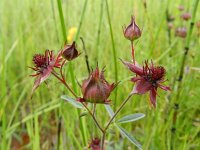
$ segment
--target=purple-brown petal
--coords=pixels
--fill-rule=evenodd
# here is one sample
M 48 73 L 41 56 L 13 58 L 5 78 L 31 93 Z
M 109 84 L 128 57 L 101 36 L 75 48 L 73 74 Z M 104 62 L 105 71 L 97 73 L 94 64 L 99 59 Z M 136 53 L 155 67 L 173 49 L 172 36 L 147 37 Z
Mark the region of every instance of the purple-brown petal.
M 38 88 L 40 84 L 44 82 L 50 75 L 53 70 L 53 66 L 48 66 L 46 70 L 45 68 L 42 73 L 37 77 L 34 83 L 33 90 L 32 88 L 32 93 Z
M 169 86 L 165 86 L 160 84 L 158 84 L 158 87 L 166 91 L 167 91 L 171 90 Z
M 139 64 L 138 66 L 136 62 L 135 66 L 133 63 L 131 63 L 121 60 L 124 65 L 126 66 L 133 72 L 140 76 L 144 75 L 143 74 L 143 70 L 140 66 L 139 68 Z
M 142 79 L 142 77 L 135 77 L 131 78 L 132 83 L 133 82 L 137 82 L 137 81 Z
M 151 104 L 155 107 L 153 108 L 156 108 L 156 99 L 157 89 L 153 88 L 150 90 L 150 100 Z
M 132 93 L 135 94 L 144 94 L 150 90 L 151 90 L 152 86 L 152 84 L 144 79 L 140 79 L 142 80 L 137 81 L 135 85 L 134 86 Z

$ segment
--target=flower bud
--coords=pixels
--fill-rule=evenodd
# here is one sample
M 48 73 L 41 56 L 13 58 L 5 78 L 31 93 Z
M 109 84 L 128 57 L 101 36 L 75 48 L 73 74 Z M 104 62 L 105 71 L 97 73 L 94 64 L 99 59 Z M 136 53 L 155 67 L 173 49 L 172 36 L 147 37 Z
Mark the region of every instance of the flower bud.
M 115 85 L 114 83 L 110 84 L 105 80 L 104 75 L 104 71 L 103 69 L 100 73 L 98 68 L 98 66 L 90 75 L 88 79 L 84 80 L 82 86 L 82 90 L 83 98 L 81 98 L 77 99 L 81 102 L 101 103 L 108 103 L 111 101 L 106 98 L 108 98 L 115 87 Z
M 89 148 L 91 148 L 91 150 L 100 150 L 101 146 L 100 147 L 101 142 L 99 138 L 96 138 L 92 139 L 92 140 L 90 144 L 89 143 Z
M 63 58 L 64 58 L 69 61 L 70 61 L 74 59 L 79 55 L 75 45 L 75 42 L 73 42 L 72 45 L 65 45 L 62 51 L 62 54 Z
M 172 29 L 173 27 L 173 23 L 172 22 L 168 22 L 168 24 L 167 24 L 169 29 Z
M 182 37 L 180 38 L 185 38 L 187 35 L 187 29 L 184 27 L 180 27 L 176 29 L 175 34 L 177 36 Z
M 191 19 L 191 14 L 186 12 L 187 13 L 183 13 L 181 16 L 182 19 L 186 21 L 189 21 L 187 20 Z
M 183 5 L 179 5 L 178 9 L 180 10 L 178 11 L 183 11 L 185 9 Z
M 131 41 L 138 39 L 141 35 L 141 32 L 139 28 L 136 24 L 135 22 L 135 18 L 133 17 L 131 17 L 131 23 L 127 26 L 129 27 L 125 27 L 123 30 L 123 31 L 125 38 L 126 38 Z

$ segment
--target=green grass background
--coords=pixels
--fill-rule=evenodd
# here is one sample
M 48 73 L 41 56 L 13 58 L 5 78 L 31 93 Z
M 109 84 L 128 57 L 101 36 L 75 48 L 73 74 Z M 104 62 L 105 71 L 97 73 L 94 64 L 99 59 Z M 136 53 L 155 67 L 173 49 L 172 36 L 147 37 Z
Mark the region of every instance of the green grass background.
M 0 146 L 2 150 L 10 149 L 14 149 L 13 138 L 22 144 L 22 134 L 28 134 L 30 141 L 28 145 L 24 146 L 25 149 L 52 149 L 57 148 L 57 127 L 60 113 L 62 117 L 62 128 L 60 149 L 83 149 L 93 136 L 101 136 L 99 131 L 94 131 L 96 128 L 90 116 L 79 118 L 76 108 L 67 103 L 63 103 L 59 96 L 66 94 L 71 95 L 67 90 L 52 77 L 48 80 L 48 85 L 42 84 L 35 92 L 32 99 L 30 99 L 31 90 L 33 85 L 34 79 L 28 76 L 33 72 L 27 66 L 32 66 L 32 56 L 36 53 L 43 53 L 45 49 L 49 49 L 57 51 L 62 48 L 64 42 L 57 2 L 56 0 L 43 1 L 39 0 L 1 0 L 0 3 L 0 136 Z M 200 67 L 200 49 L 199 31 L 195 25 L 190 42 L 190 48 L 186 63 L 183 81 L 180 91 L 175 87 L 173 91 L 166 93 L 160 90 L 157 99 L 157 109 L 153 109 L 149 104 L 149 99 L 148 94 L 141 96 L 134 96 L 120 113 L 117 118 L 119 118 L 127 114 L 139 112 L 146 114 L 146 117 L 136 122 L 122 125 L 129 132 L 142 144 L 144 149 L 167 150 L 173 145 L 175 149 L 183 150 L 188 149 L 196 150 L 200 148 L 200 80 L 200 76 L 199 71 L 190 68 L 195 67 Z M 179 26 L 183 25 L 189 27 L 189 22 L 183 22 L 180 18 L 180 13 L 177 8 L 180 4 L 184 5 L 187 11 L 192 12 L 194 2 L 188 0 L 164 1 L 153 0 L 147 1 L 147 10 L 145 11 L 143 4 L 144 1 L 138 0 L 108 0 L 111 26 L 112 26 L 114 46 L 116 51 L 118 80 L 121 81 L 117 89 L 117 94 L 116 107 L 118 107 L 132 89 L 133 85 L 129 80 L 132 75 L 123 65 L 118 58 L 127 60 L 131 60 L 130 42 L 123 37 L 122 26 L 129 23 L 131 15 L 135 15 L 137 23 L 142 31 L 142 37 L 135 43 L 136 59 L 141 65 L 146 59 L 151 59 L 157 64 L 165 66 L 167 72 L 166 77 L 168 80 L 165 84 L 172 85 L 180 70 L 181 60 L 184 53 L 185 39 L 181 39 L 174 36 L 174 30 L 172 30 L 171 45 L 168 41 L 166 17 L 166 8 L 175 18 L 174 25 Z M 116 77 L 115 68 L 115 63 L 113 57 L 113 49 L 105 1 L 97 0 L 88 0 L 82 21 L 79 35 L 77 39 L 77 43 L 79 50 L 83 52 L 82 44 L 79 37 L 83 37 L 89 58 L 90 65 L 94 68 L 98 62 L 100 68 L 106 66 L 105 76 L 110 82 L 114 82 Z M 66 30 L 66 33 L 70 27 L 79 27 L 81 17 L 85 0 L 62 0 L 62 6 Z M 111 125 L 110 132 L 106 138 L 109 149 L 138 149 L 126 139 L 123 139 L 115 127 Z M 88 75 L 83 54 L 72 62 L 72 69 L 78 81 L 82 81 Z M 101 125 L 105 125 L 109 118 L 105 108 L 101 105 L 97 105 L 97 119 L 100 121 Z M 177 129 L 173 137 L 171 133 L 173 113 L 173 101 L 178 101 L 179 107 L 176 125 Z M 80 118 L 83 122 L 86 135 L 85 144 L 81 135 L 80 124 Z M 65 73 L 68 83 L 72 86 L 70 75 L 69 67 L 65 65 Z M 180 98 L 176 100 L 176 92 L 180 92 Z M 115 93 L 113 93 L 109 99 L 115 100 Z M 200 20 L 200 14 L 197 12 L 196 20 Z M 102 22 L 101 19 L 101 6 L 103 6 Z M 77 85 L 77 93 L 81 96 L 80 90 Z M 99 25 L 101 27 L 99 37 L 98 36 Z M 114 108 L 114 101 L 111 107 Z

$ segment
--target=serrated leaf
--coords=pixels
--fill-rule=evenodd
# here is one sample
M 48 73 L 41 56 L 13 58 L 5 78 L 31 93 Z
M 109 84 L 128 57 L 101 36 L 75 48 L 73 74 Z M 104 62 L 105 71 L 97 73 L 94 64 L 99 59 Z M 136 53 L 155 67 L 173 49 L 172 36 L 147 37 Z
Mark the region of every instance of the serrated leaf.
M 110 106 L 111 105 L 106 104 L 104 105 L 111 119 L 114 115 L 114 112 Z
M 145 114 L 140 113 L 137 113 L 133 114 L 127 115 L 118 120 L 117 123 L 126 123 L 135 121 L 140 119 L 146 116 L 145 115 Z
M 67 101 L 75 107 L 78 108 L 82 109 L 83 108 L 84 108 L 82 104 L 74 99 L 66 95 L 62 95 L 61 98 Z
M 123 135 L 133 144 L 137 147 L 142 150 L 142 146 L 132 135 L 123 128 L 119 126 L 116 125 L 122 135 Z

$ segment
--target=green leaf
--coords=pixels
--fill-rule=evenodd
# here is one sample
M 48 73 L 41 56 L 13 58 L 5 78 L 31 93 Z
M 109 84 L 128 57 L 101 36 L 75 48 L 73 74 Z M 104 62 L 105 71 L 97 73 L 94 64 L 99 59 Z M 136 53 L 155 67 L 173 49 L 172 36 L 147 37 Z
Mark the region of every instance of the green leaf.
M 134 113 L 136 114 L 131 114 L 123 117 L 116 122 L 119 123 L 126 123 L 135 121 L 140 119 L 146 116 L 144 115 L 146 114 L 138 113 Z
M 63 99 L 67 101 L 71 104 L 77 108 L 82 108 L 80 109 L 84 108 L 82 104 L 80 103 L 82 102 L 79 102 L 72 98 L 66 95 L 63 95 L 62 94 L 61 99 Z
M 123 128 L 117 125 L 116 125 L 122 135 L 123 135 L 132 143 L 140 149 L 142 150 L 142 145 L 129 133 Z
M 108 113 L 111 118 L 114 116 L 114 112 L 110 106 L 109 104 L 106 104 L 104 105 Z

